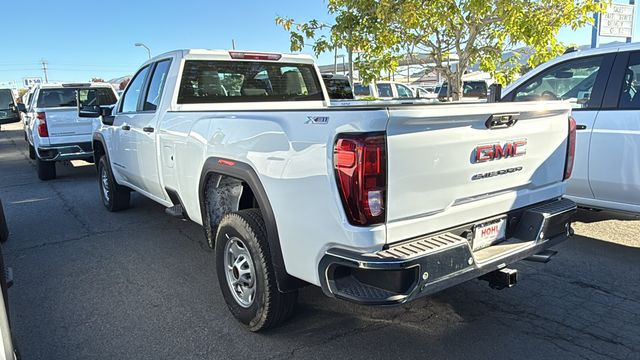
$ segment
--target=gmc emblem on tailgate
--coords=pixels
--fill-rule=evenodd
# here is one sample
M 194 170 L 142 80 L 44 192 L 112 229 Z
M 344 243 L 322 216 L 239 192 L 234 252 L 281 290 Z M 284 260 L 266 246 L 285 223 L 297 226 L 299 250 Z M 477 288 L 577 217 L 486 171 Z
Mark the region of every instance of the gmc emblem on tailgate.
M 526 155 L 527 139 L 519 139 L 517 140 L 510 140 L 503 144 L 498 143 L 482 145 L 478 145 L 474 150 L 472 158 L 473 158 L 473 162 L 478 163 L 496 160 L 499 160 L 511 157 L 517 157 Z

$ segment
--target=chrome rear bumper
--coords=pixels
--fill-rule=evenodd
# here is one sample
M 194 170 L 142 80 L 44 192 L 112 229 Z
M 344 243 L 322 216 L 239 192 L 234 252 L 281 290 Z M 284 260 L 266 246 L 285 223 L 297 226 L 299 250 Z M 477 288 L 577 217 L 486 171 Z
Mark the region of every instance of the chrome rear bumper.
M 374 253 L 360 253 L 336 248 L 328 250 L 320 262 L 319 269 L 321 276 L 320 283 L 326 295 L 358 303 L 372 305 L 387 305 L 400 304 L 428 295 L 499 269 L 518 261 L 539 253 L 567 239 L 572 233 L 570 223 L 576 209 L 575 203 L 566 199 L 560 199 L 507 213 L 510 227 L 507 231 L 507 240 L 480 250 L 473 251 L 469 240 L 461 235 L 465 234 L 464 228 L 471 228 L 471 224 L 443 233 L 425 236 L 395 245 Z

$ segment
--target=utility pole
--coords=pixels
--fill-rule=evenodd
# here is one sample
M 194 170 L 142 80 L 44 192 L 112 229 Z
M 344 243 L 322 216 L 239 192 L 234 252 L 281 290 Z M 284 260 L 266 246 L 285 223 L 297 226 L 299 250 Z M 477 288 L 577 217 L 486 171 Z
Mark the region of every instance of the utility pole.
M 236 46 L 235 39 L 232 39 L 232 50 L 236 50 Z
M 48 83 L 48 79 L 47 66 L 48 64 L 46 60 L 44 59 L 41 60 L 42 67 L 42 71 L 43 69 L 44 75 L 45 83 Z
M 626 43 L 631 43 L 632 41 L 632 37 L 627 37 L 626 39 Z M 629 4 L 631 5 L 635 5 L 635 0 L 629 0 Z M 635 22 L 635 19 L 632 19 L 632 22 Z M 635 15 L 635 12 L 634 13 Z
M 337 61 L 337 56 L 338 58 L 337 51 L 338 51 L 337 47 L 334 46 L 334 74 L 337 74 L 338 70 Z
M 597 48 L 599 44 L 598 37 L 599 27 L 600 15 L 597 11 L 594 14 L 594 24 L 592 30 L 591 48 Z
M 348 50 L 348 54 L 349 72 L 349 80 L 351 84 L 353 84 L 354 78 L 353 72 L 354 68 L 353 63 L 353 51 L 350 47 Z

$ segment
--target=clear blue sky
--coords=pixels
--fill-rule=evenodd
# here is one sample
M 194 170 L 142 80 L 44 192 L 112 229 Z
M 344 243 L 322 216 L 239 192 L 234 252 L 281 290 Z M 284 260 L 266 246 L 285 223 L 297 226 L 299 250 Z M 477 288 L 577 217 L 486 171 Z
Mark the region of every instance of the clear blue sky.
M 107 80 L 133 73 L 147 57 L 146 51 L 132 44 L 142 42 L 150 47 L 153 55 L 179 48 L 231 48 L 231 39 L 235 39 L 239 49 L 285 52 L 289 50 L 289 34 L 275 24 L 274 18 L 279 15 L 303 19 L 317 18 L 332 21 L 326 12 L 326 0 L 238 0 L 234 1 L 198 0 L 156 0 L 152 2 L 114 0 L 103 2 L 69 0 L 65 1 L 32 0 L 28 1 L 13 1 L 3 16 L 3 31 L 11 30 L 11 37 L 5 36 L 0 57 L 0 82 L 15 80 L 20 84 L 23 77 L 42 76 L 40 60 L 45 59 L 49 62 L 49 81 L 87 81 L 92 77 L 101 77 Z M 577 31 L 563 30 L 560 35 L 561 40 L 568 43 L 585 44 L 590 43 L 590 28 Z M 320 57 L 320 63 L 332 63 L 332 55 L 327 54 Z M 636 26 L 634 41 L 640 38 L 640 26 Z M 615 39 L 601 39 L 602 44 Z

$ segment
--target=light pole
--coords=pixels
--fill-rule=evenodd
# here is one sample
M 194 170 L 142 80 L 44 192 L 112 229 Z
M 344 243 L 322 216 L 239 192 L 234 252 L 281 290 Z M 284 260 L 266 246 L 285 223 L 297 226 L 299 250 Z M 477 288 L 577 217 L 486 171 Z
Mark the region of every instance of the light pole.
M 148 54 L 148 57 L 150 60 L 151 56 L 151 52 L 149 48 L 145 44 L 141 43 L 135 43 L 134 46 L 139 47 L 143 47 L 147 50 Z

